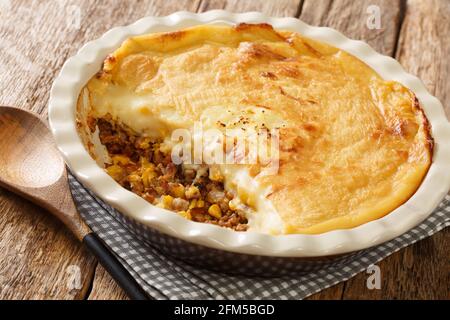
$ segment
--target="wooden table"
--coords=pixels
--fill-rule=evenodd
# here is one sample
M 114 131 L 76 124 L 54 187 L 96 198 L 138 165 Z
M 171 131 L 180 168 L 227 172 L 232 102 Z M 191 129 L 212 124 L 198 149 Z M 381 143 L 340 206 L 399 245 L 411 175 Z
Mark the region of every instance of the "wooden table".
M 50 87 L 53 80 L 67 58 L 75 53 L 87 41 L 95 39 L 112 27 L 131 23 L 142 17 L 150 15 L 166 15 L 178 10 L 198 12 L 214 9 L 224 9 L 235 12 L 260 11 L 270 15 L 298 17 L 309 24 L 334 27 L 352 38 L 365 40 L 379 52 L 397 58 L 408 71 L 420 77 L 431 92 L 441 100 L 450 115 L 450 0 L 410 0 L 365 0 L 361 1 L 339 0 L 252 0 L 180 0 L 136 0 L 130 1 L 58 0 L 0 0 L 0 105 L 10 105 L 32 110 L 45 116 Z M 58 221 L 41 209 L 0 188 L 0 299 L 122 299 L 126 298 L 109 276 Z M 367 274 L 362 273 L 350 280 L 315 295 L 311 299 L 450 299 L 450 278 L 449 263 L 450 233 L 448 229 L 389 257 L 379 264 L 381 271 L 381 290 L 369 290 L 366 286 Z

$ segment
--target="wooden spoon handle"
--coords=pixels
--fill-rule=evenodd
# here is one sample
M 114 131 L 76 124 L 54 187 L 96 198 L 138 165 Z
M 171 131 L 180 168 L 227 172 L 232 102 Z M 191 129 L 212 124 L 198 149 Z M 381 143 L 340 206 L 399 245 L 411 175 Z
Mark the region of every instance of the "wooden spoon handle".
M 83 242 L 86 246 L 94 255 L 100 263 L 127 294 L 130 299 L 137 300 L 148 300 L 149 298 L 136 281 L 123 266 L 98 237 L 95 233 L 89 233 L 83 238 Z
M 47 210 L 63 222 L 66 227 L 81 241 L 87 234 L 92 232 L 79 214 L 69 189 L 67 179 L 64 174 L 54 185 L 41 188 L 35 188 L 22 186 L 18 186 L 12 183 L 5 183 L 0 180 L 0 186 L 13 192 Z

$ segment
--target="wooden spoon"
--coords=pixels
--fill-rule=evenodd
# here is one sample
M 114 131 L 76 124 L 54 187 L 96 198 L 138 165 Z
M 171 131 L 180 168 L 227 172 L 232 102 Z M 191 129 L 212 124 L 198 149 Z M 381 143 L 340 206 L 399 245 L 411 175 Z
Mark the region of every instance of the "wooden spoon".
M 46 209 L 63 222 L 81 242 L 85 244 L 109 273 L 132 299 L 149 299 L 134 279 L 103 243 L 90 229 L 82 219 L 78 213 L 70 192 L 65 164 L 53 141 L 51 133 L 43 121 L 37 116 L 30 112 L 17 108 L 0 106 L 0 185 Z

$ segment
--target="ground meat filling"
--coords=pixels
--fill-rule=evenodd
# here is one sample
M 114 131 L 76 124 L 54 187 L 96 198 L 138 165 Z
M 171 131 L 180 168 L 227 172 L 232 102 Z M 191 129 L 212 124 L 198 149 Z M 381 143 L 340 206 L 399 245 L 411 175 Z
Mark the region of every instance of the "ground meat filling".
M 170 150 L 165 149 L 160 141 L 154 141 L 147 137 L 138 136 L 124 126 L 117 124 L 108 117 L 93 119 L 91 129 L 98 127 L 100 141 L 106 147 L 113 163 L 105 163 L 106 172 L 125 188 L 135 193 L 154 205 L 174 211 L 186 218 L 198 222 L 209 223 L 239 231 L 246 231 L 248 227 L 244 212 L 233 204 L 234 195 L 225 190 L 221 177 L 214 169 L 204 165 L 176 165 L 171 161 Z

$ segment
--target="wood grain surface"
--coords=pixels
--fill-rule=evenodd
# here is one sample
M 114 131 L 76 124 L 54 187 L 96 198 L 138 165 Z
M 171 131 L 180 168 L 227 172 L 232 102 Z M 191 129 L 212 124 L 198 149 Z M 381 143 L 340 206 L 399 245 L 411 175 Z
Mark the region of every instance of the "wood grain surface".
M 46 116 L 46 108 L 51 84 L 66 59 L 75 53 L 85 42 L 95 39 L 112 27 L 131 23 L 144 16 L 169 14 L 177 10 L 200 11 L 223 9 L 236 12 L 261 11 L 269 15 L 298 17 L 309 24 L 333 27 L 352 38 L 366 41 L 379 52 L 396 57 L 408 71 L 420 77 L 431 92 L 441 100 L 450 116 L 450 0 L 360 0 L 193 0 L 133 0 L 129 1 L 109 0 L 96 1 L 92 0 L 0 0 L 0 105 L 10 105 L 34 111 Z M 0 188 L 0 299 L 125 299 L 126 297 L 109 276 L 82 247 L 63 225 L 45 211 Z M 366 284 L 368 274 L 362 273 L 348 281 L 313 295 L 311 299 L 419 299 L 450 298 L 450 277 L 449 262 L 450 235 L 448 229 L 388 257 L 379 264 L 381 271 L 381 290 L 368 290 Z M 373 18 L 378 9 L 380 14 L 380 28 L 373 28 Z

